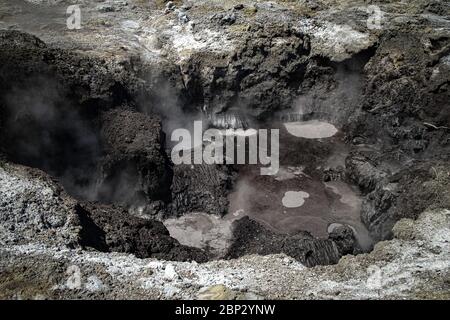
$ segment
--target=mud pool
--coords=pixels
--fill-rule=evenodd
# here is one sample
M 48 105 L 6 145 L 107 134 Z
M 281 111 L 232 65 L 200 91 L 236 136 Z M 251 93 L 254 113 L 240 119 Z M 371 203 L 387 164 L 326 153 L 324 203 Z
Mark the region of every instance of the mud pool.
M 367 231 L 360 218 L 362 199 L 357 188 L 347 183 L 343 177 L 339 177 L 339 172 L 343 172 L 348 151 L 343 141 L 343 136 L 335 126 L 323 121 L 312 120 L 283 123 L 279 123 L 276 127 L 280 130 L 280 169 L 276 175 L 262 177 L 258 165 L 242 165 L 238 167 L 239 176 L 229 197 L 228 213 L 224 217 L 212 216 L 205 213 L 191 213 L 182 217 L 164 221 L 171 235 L 183 244 L 200 248 L 206 248 L 219 257 L 225 254 L 233 239 L 233 222 L 247 216 L 275 232 L 286 234 L 294 234 L 301 231 L 307 231 L 318 238 L 327 238 L 330 232 L 337 226 L 346 225 L 352 229 L 362 249 L 369 250 L 372 243 Z M 328 177 L 324 172 L 336 173 Z

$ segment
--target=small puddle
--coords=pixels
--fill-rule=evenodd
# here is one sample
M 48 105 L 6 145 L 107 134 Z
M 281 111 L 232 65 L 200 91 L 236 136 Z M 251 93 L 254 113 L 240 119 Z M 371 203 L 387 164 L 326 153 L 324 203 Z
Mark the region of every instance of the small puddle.
M 309 194 L 305 192 L 301 191 L 287 191 L 282 199 L 282 203 L 284 207 L 289 208 L 295 208 L 300 207 L 305 203 L 305 199 L 309 198 Z
M 284 125 L 287 131 L 292 135 L 296 137 L 310 139 L 316 139 L 329 138 L 333 136 L 338 132 L 337 128 L 333 125 L 329 123 L 316 120 L 309 120 L 311 121 L 289 122 L 285 123 Z

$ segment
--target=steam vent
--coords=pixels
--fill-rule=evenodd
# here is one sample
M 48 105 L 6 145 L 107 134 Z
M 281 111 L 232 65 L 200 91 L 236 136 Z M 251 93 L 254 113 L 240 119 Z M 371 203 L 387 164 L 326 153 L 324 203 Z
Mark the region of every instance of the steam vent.
M 341 0 L 175 0 L 0 0 L 0 300 L 50 299 L 239 300 L 450 299 L 450 2 L 443 0 Z

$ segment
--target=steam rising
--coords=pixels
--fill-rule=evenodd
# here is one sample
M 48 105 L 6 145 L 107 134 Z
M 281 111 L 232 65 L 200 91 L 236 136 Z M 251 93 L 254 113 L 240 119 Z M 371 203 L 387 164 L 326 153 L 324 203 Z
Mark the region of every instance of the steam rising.
M 49 79 L 36 79 L 34 87 L 25 89 L 17 87 L 13 88 L 4 98 L 7 116 L 4 124 L 3 137 L 8 155 L 16 162 L 26 165 L 40 168 L 59 178 L 68 191 L 87 198 L 91 198 L 95 178 L 93 177 L 96 167 L 96 161 L 100 156 L 100 146 L 97 134 L 94 130 L 92 124 L 82 118 L 77 110 L 57 89 L 57 85 Z

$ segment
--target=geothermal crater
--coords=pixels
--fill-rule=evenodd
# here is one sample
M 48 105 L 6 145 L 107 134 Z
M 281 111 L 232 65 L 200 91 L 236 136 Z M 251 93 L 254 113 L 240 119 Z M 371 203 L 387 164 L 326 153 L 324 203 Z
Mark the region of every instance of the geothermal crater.
M 0 10 L 0 298 L 183 298 L 219 297 L 224 298 L 448 298 L 450 178 L 449 168 L 450 150 L 450 11 L 445 1 L 383 1 L 377 4 L 385 17 L 380 28 L 369 28 L 365 1 L 194 1 L 82 1 L 82 28 L 67 29 L 66 9 L 73 1 L 1 1 Z M 235 140 L 234 150 L 244 146 L 244 159 L 250 159 L 249 147 L 267 130 L 277 132 L 279 140 L 257 146 L 273 162 L 235 163 L 240 154 L 221 154 L 215 163 L 175 163 L 172 152 L 175 145 L 186 155 L 228 146 Z M 67 270 L 76 265 L 88 281 L 75 290 L 67 286 Z M 376 287 L 371 286 L 368 271 L 376 269 L 390 278 Z M 189 133 L 189 140 L 173 141 L 174 131 Z M 225 139 L 219 141 L 203 133 L 210 128 Z

